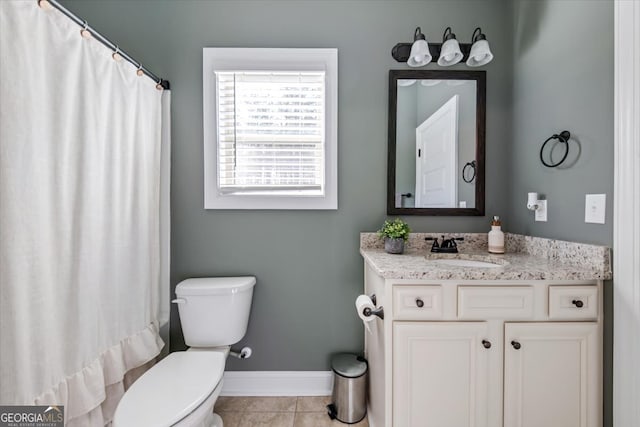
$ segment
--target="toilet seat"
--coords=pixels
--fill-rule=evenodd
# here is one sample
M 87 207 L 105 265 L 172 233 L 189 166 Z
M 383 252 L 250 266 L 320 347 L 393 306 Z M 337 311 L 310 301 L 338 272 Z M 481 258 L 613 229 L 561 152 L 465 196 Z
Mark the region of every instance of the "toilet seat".
M 204 351 L 187 351 L 171 353 L 139 378 L 127 391 L 118 405 L 113 421 L 114 427 L 168 427 L 177 423 L 198 408 L 212 393 L 221 381 L 225 365 L 225 358 L 224 353 L 217 351 L 208 352 Z

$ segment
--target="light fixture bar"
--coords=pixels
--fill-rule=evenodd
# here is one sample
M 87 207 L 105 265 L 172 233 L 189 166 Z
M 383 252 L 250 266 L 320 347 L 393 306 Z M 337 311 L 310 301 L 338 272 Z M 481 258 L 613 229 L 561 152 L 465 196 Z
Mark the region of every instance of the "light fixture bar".
M 398 62 L 407 62 L 411 52 L 412 43 L 397 43 L 392 49 L 391 53 L 393 58 Z M 431 62 L 437 62 L 441 53 L 442 43 L 435 43 L 429 42 L 429 48 L 432 54 L 432 58 Z M 468 59 L 472 44 L 468 43 L 459 43 L 460 49 L 463 55 L 463 59 L 459 62 L 464 63 Z
M 473 68 L 485 65 L 493 60 L 493 56 L 488 42 L 480 27 L 477 27 L 473 32 L 470 43 L 461 43 L 457 40 L 450 27 L 446 28 L 441 43 L 429 43 L 428 46 L 429 55 L 423 55 L 422 59 L 418 61 L 411 55 L 418 56 L 420 55 L 414 51 L 422 51 L 422 46 L 416 46 L 421 42 L 426 45 L 426 38 L 421 31 L 420 27 L 416 27 L 413 43 L 398 43 L 392 49 L 391 53 L 393 58 L 399 62 L 407 62 L 410 67 L 418 67 L 426 65 L 431 62 L 436 62 L 439 66 L 447 67 L 462 62 L 468 66 Z M 441 58 L 443 45 L 446 47 L 445 57 Z M 455 44 L 450 44 L 452 39 Z

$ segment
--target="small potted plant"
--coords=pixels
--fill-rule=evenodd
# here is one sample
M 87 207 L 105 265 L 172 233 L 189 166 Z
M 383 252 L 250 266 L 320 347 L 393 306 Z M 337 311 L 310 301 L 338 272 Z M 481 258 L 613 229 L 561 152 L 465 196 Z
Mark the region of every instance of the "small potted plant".
M 386 219 L 382 227 L 378 232 L 379 236 L 384 239 L 384 245 L 386 253 L 397 254 L 401 254 L 404 250 L 404 242 L 409 238 L 410 229 L 407 223 L 399 218 L 392 221 L 387 220 Z

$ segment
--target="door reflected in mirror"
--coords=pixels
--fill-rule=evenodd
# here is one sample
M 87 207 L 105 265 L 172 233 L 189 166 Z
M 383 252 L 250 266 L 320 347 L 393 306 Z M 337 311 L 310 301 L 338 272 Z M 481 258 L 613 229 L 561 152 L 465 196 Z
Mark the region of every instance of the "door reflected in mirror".
M 441 215 L 484 215 L 484 72 L 392 70 L 390 74 L 389 170 L 388 197 L 388 214 Z

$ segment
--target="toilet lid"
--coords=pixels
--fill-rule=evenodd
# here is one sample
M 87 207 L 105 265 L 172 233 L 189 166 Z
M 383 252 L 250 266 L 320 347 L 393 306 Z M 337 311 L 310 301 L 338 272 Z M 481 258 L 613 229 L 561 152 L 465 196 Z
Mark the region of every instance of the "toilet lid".
M 186 352 L 182 351 L 170 354 L 139 378 L 127 391 L 119 403 L 114 416 L 114 426 L 123 427 L 161 427 L 170 426 L 184 418 L 198 407 L 211 393 L 221 380 L 225 365 L 225 356 L 219 352 Z

